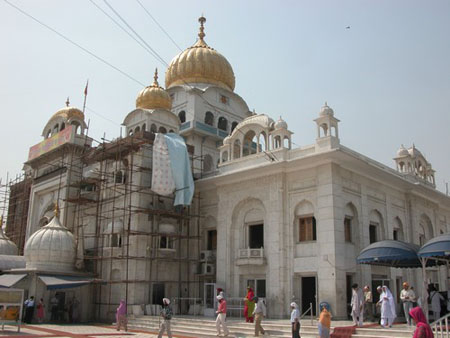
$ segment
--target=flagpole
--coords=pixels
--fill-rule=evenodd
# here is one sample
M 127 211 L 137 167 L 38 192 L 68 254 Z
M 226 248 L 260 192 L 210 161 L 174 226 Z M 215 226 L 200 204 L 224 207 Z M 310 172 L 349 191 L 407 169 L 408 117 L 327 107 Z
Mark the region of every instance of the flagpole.
M 88 86 L 89 80 L 87 80 L 86 86 L 84 92 L 84 97 L 83 110 L 83 114 L 85 113 L 86 101 L 87 100 Z

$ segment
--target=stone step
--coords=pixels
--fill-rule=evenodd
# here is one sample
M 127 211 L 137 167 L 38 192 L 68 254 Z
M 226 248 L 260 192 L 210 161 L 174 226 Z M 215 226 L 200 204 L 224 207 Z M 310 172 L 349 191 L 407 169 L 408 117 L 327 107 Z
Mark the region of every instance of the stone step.
M 384 329 L 380 327 L 375 327 L 373 328 L 357 328 L 355 334 L 352 335 L 352 337 L 361 338 L 373 338 L 377 337 L 384 338 L 388 337 L 390 338 L 394 337 L 399 338 L 408 338 L 412 337 L 412 333 L 414 330 L 414 328 L 400 328 Z

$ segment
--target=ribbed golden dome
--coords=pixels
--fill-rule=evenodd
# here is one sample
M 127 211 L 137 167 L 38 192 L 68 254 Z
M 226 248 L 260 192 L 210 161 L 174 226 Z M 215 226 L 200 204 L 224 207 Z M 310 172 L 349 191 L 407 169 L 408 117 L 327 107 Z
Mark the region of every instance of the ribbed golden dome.
M 154 81 L 152 85 L 147 87 L 140 91 L 137 97 L 136 102 L 136 108 L 147 109 L 164 109 L 171 110 L 172 106 L 171 98 L 167 92 L 163 88 L 159 86 L 158 81 L 158 73 L 156 68 L 155 72 Z
M 213 84 L 226 89 L 233 91 L 235 86 L 235 78 L 233 70 L 230 64 L 225 57 L 212 48 L 208 46 L 204 40 L 204 23 L 206 19 L 200 16 L 199 21 L 201 25 L 200 27 L 199 38 L 196 43 L 175 57 L 171 62 L 165 74 L 165 84 L 167 89 L 176 85 L 182 85 L 186 83 L 206 83 Z
M 66 105 L 67 106 L 59 110 L 52 116 L 50 120 L 56 117 L 62 117 L 67 120 L 74 117 L 79 119 L 83 121 L 85 117 L 83 112 L 79 109 L 74 107 L 71 107 L 70 104 L 69 98 L 67 98 Z

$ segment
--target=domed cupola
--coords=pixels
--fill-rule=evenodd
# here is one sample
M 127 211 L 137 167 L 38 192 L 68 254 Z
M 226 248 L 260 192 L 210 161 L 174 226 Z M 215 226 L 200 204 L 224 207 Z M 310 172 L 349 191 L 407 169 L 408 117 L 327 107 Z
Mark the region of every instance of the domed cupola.
M 3 227 L 3 217 L 4 216 L 0 217 L 0 255 L 17 255 L 18 253 L 18 249 L 15 243 L 13 242 L 5 235 Z
M 288 125 L 287 125 L 286 121 L 284 121 L 281 117 L 281 115 L 279 119 L 275 124 L 274 126 L 276 130 L 277 129 L 288 129 Z
M 75 128 L 75 132 L 78 134 L 84 134 L 84 132 L 87 128 L 87 124 L 85 122 L 85 116 L 83 112 L 79 109 L 75 107 L 70 106 L 69 98 L 67 98 L 66 103 L 66 107 L 63 108 L 54 113 L 47 123 L 43 130 L 42 135 L 46 139 L 64 130 L 71 125 Z
M 327 104 L 327 102 L 326 101 L 324 105 L 321 109 L 319 113 L 319 116 L 334 116 L 334 112 L 332 108 L 330 108 Z
M 409 156 L 409 153 L 407 149 L 402 145 L 401 146 L 398 150 L 397 152 L 397 156 L 398 158 L 405 157 Z
M 201 83 L 212 84 L 228 90 L 233 91 L 235 86 L 235 78 L 233 70 L 230 64 L 225 57 L 212 48 L 208 46 L 204 40 L 205 35 L 204 30 L 204 24 L 206 20 L 203 16 L 199 18 L 200 26 L 199 38 L 195 44 L 176 56 L 171 62 L 166 72 L 165 81 L 166 89 L 179 85 L 183 85 L 187 83 Z
M 25 244 L 24 253 L 27 269 L 35 269 L 49 271 L 73 271 L 74 267 L 76 251 L 75 240 L 73 234 L 65 227 L 60 223 L 58 206 L 55 206 L 55 215 L 49 224 L 46 225 L 31 235 Z
M 171 110 L 172 106 L 171 98 L 167 92 L 163 88 L 159 86 L 158 81 L 158 72 L 156 68 L 154 77 L 154 81 L 152 85 L 147 87 L 140 91 L 137 97 L 136 102 L 136 108 L 147 109 L 162 109 Z

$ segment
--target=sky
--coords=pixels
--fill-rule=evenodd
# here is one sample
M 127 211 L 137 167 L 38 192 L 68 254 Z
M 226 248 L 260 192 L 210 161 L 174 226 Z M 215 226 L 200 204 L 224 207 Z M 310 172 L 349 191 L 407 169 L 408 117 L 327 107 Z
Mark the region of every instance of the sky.
M 164 72 L 171 59 L 183 50 L 195 43 L 199 27 L 198 16 L 205 15 L 205 41 L 227 58 L 233 68 L 236 79 L 236 91 L 256 113 L 266 113 L 276 120 L 281 115 L 288 124 L 296 147 L 314 143 L 316 135 L 315 118 L 325 101 L 334 109 L 336 118 L 340 119 L 339 134 L 342 144 L 393 168 L 393 158 L 402 143 L 408 148 L 414 143 L 436 170 L 437 188 L 445 193 L 445 182 L 450 181 L 450 1 L 383 0 L 283 1 L 253 0 L 202 1 L 104 0 L 0 0 L 0 114 L 2 119 L 0 177 L 14 176 L 20 172 L 28 156 L 28 148 L 42 140 L 42 130 L 51 116 L 64 105 L 68 96 L 72 105 L 82 109 L 84 86 L 89 78 L 86 117 L 89 121 L 89 135 L 98 141 L 103 137 L 109 140 L 119 136 L 122 120 L 134 108 L 137 94 L 144 86 L 151 84 L 155 67 L 160 71 L 160 85 L 164 85 Z M 96 7 L 94 3 L 118 21 L 110 6 L 159 54 L 166 64 L 152 56 Z M 133 78 L 127 77 L 10 6 L 8 1 Z M 170 39 L 143 9 L 140 2 L 168 34 Z

